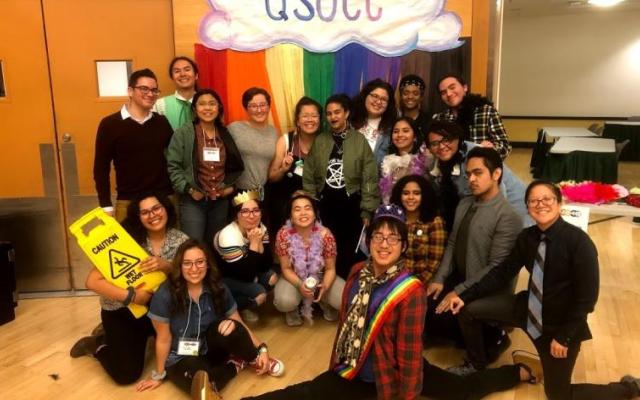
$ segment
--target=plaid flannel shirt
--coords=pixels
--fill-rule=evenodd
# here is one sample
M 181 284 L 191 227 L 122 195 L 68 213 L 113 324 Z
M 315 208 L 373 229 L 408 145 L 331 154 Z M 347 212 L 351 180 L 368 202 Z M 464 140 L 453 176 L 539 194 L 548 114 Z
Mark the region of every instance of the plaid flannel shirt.
M 476 108 L 474 114 L 473 123 L 469 128 L 469 133 L 470 137 L 466 139 L 478 143 L 486 140 L 491 142 L 503 160 L 508 156 L 512 148 L 509 142 L 508 137 L 500 116 L 495 107 L 487 104 Z M 443 121 L 456 122 L 456 117 L 450 108 L 444 112 L 440 113 L 434 115 L 434 119 Z
M 422 339 L 426 309 L 426 295 L 423 285 L 410 294 L 394 308 L 391 314 L 380 330 L 375 339 L 372 350 L 377 397 L 380 400 L 413 400 L 418 398 L 422 390 L 423 364 L 422 352 L 423 348 Z M 349 295 L 352 286 L 356 284 L 359 272 L 364 267 L 365 261 L 354 265 L 344 288 L 339 322 L 343 324 L 348 309 Z M 331 363 L 332 368 L 337 364 L 334 341 L 334 350 L 332 354 Z
M 410 271 L 425 284 L 429 282 L 432 276 L 437 270 L 445 251 L 446 245 L 447 233 L 445 229 L 445 225 L 441 217 L 437 216 L 431 223 L 423 223 L 419 221 L 412 223 L 407 223 L 408 231 L 408 246 L 405 255 L 405 267 Z

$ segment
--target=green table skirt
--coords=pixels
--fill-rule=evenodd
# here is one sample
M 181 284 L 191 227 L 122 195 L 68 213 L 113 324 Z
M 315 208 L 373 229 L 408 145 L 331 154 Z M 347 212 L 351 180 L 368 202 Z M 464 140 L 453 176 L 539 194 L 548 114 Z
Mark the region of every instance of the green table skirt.
M 617 144 L 627 139 L 631 140 L 622 151 L 619 158 L 620 161 L 640 161 L 640 125 L 615 125 L 606 124 L 602 137 L 614 139 Z
M 615 153 L 600 153 L 577 151 L 566 154 L 555 154 L 549 153 L 545 159 L 542 175 L 543 178 L 556 182 L 567 180 L 583 181 L 588 180 L 605 183 L 617 183 L 617 159 Z

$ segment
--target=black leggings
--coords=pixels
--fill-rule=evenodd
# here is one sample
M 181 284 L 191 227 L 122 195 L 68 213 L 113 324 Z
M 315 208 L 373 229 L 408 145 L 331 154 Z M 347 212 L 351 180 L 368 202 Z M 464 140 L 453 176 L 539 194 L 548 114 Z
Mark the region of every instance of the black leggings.
M 105 370 L 113 379 L 116 383 L 125 385 L 130 384 L 138 380 L 143 372 L 147 339 L 155 333 L 150 321 L 145 315 L 137 320 L 127 308 L 121 308 L 113 311 L 101 310 L 102 323 L 105 331 L 105 345 L 95 355 Z
M 421 395 L 436 399 L 447 400 L 477 400 L 491 393 L 512 388 L 520 382 L 519 367 L 512 365 L 480 371 L 467 376 L 459 376 L 432 365 L 425 360 L 423 364 L 423 387 Z M 322 400 L 328 399 L 337 400 L 374 400 L 377 396 L 375 384 L 363 382 L 357 378 L 351 381 L 343 378 L 333 371 L 328 371 L 309 381 L 290 386 L 286 388 L 247 399 L 271 400 L 285 400 L 289 399 Z
M 167 368 L 168 378 L 184 391 L 189 391 L 193 377 L 198 370 L 206 370 L 217 389 L 222 389 L 237 373 L 235 366 L 227 362 L 232 355 L 248 362 L 255 360 L 258 355 L 257 351 L 246 328 L 241 324 L 234 321 L 235 328 L 229 335 L 223 336 L 218 331 L 218 324 L 212 324 L 206 332 L 207 354 L 196 356 L 185 356 L 176 363 Z

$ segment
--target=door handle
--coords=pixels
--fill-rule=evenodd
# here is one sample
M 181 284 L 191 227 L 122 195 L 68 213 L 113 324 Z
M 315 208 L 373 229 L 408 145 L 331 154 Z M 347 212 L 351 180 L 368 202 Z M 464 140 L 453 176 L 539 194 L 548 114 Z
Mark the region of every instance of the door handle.
M 62 137 L 64 143 L 70 143 L 72 139 L 72 135 L 69 133 L 64 133 Z

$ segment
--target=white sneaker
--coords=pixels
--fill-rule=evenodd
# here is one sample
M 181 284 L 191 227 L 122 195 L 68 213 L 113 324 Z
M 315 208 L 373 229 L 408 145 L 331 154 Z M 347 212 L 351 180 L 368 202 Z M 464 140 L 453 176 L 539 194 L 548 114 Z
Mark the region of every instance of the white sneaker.
M 240 311 L 240 312 L 242 319 L 246 322 L 256 322 L 260 319 L 257 313 L 251 310 L 247 309 L 243 310 Z
M 298 311 L 294 310 L 295 311 L 287 312 L 285 314 L 285 320 L 287 325 L 291 327 L 300 326 L 304 323 L 303 322 Z

